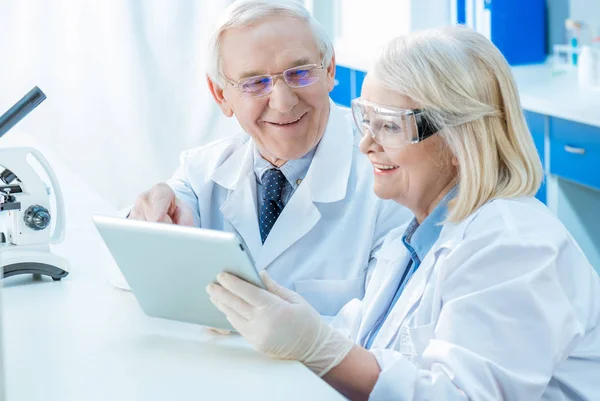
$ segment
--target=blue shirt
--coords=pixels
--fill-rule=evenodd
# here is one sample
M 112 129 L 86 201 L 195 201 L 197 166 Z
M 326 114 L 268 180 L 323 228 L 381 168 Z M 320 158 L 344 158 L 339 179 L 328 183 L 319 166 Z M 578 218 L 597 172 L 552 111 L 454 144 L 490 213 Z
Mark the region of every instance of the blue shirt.
M 386 319 L 397 302 L 406 285 L 425 257 L 439 237 L 442 227 L 441 223 L 446 219 L 448 202 L 455 196 L 457 187 L 453 187 L 419 226 L 417 219 L 415 218 L 410 222 L 402 237 L 402 242 L 407 249 L 410 255 L 410 259 L 400 281 L 394 297 L 391 302 L 386 313 L 383 318 L 379 320 L 367 339 L 365 348 L 369 349 Z
M 282 189 L 281 200 L 284 208 L 294 192 L 306 175 L 312 161 L 316 148 L 316 146 L 302 158 L 288 161 L 278 169 L 282 172 L 286 179 Z M 271 163 L 262 157 L 256 146 L 254 146 L 254 171 L 257 183 L 257 210 L 258 216 L 264 202 L 263 197 L 265 191 L 265 187 L 262 183 L 262 179 L 265 172 L 270 169 L 275 168 Z

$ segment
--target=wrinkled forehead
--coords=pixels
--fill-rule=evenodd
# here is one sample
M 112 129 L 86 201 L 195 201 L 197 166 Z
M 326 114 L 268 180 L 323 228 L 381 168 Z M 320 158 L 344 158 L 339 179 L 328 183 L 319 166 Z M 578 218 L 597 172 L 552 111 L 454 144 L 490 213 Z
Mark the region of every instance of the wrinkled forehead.
M 370 71 L 366 76 L 363 83 L 361 95 L 361 98 L 369 102 L 376 104 L 388 106 L 388 108 L 409 109 L 416 109 L 420 107 L 418 103 L 406 96 L 383 85 L 382 80 L 377 75 Z
M 275 16 L 266 18 L 250 26 L 230 29 L 224 32 L 221 38 L 220 55 L 220 63 L 225 75 L 235 79 L 270 73 L 278 73 L 295 66 L 306 64 L 320 64 L 322 60 L 318 46 L 308 23 L 297 18 L 285 16 Z

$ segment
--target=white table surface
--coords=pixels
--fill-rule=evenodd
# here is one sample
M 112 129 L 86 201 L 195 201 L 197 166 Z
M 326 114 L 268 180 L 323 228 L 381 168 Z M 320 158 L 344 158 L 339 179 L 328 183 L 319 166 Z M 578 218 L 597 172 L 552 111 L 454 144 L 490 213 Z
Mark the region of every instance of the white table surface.
M 583 89 L 578 87 L 576 70 L 561 73 L 553 72 L 551 62 L 544 64 L 513 67 L 513 73 L 515 77 L 519 91 L 522 105 L 524 109 L 581 123 L 600 127 L 600 88 Z
M 146 317 L 131 293 L 114 287 L 111 282 L 116 276 L 114 263 L 91 222 L 92 213 L 108 214 L 116 212 L 112 207 L 86 189 L 86 185 L 57 163 L 57 158 L 45 153 L 46 157 L 53 166 L 62 186 L 67 208 L 67 231 L 65 241 L 54 248 L 56 253 L 69 259 L 71 266 L 71 274 L 61 282 L 29 276 L 12 277 L 4 280 L 4 326 L 6 357 L 5 363 L 8 401 L 160 400 L 343 400 L 337 392 L 298 362 L 273 360 L 255 351 L 240 336 L 219 336 L 199 326 Z M 0 146 L 18 145 L 26 141 L 21 138 L 16 141 L 4 137 Z

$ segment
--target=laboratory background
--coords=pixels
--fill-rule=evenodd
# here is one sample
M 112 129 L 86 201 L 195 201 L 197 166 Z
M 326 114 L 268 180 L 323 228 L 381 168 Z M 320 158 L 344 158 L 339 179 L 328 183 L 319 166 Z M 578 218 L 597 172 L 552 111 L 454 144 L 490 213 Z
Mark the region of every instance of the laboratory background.
M 206 86 L 206 51 L 213 24 L 231 0 L 52 0 L 3 0 L 0 9 L 0 114 L 36 86 L 48 97 L 33 111 L 0 139 L 0 166 L 10 163 L 7 148 L 27 145 L 39 150 L 57 175 L 62 190 L 63 216 L 52 221 L 54 229 L 62 231 L 66 243 L 76 235 L 78 243 L 69 245 L 71 271 L 116 284 L 121 279 L 114 267 L 86 272 L 87 261 L 107 255 L 86 250 L 86 241 L 98 241 L 97 233 L 78 234 L 91 212 L 115 213 L 129 208 L 139 193 L 173 175 L 181 152 L 240 130 L 234 118 L 224 118 Z M 299 0 L 324 27 L 334 44 L 337 66 L 332 101 L 348 108 L 351 100 L 359 96 L 364 78 L 380 49 L 391 37 L 448 24 L 466 24 L 490 38 L 512 66 L 527 122 L 544 166 L 545 178 L 537 197 L 564 223 L 594 268 L 600 270 L 600 0 Z M 164 322 L 157 334 L 143 338 L 147 346 L 161 350 L 147 356 L 139 344 L 118 344 L 126 359 L 109 380 L 100 373 L 104 359 L 82 361 L 75 358 L 80 338 L 89 335 L 110 337 L 115 328 L 82 324 L 66 336 L 57 334 L 60 326 L 98 314 L 105 317 L 121 307 L 117 298 L 103 303 L 105 293 L 89 284 L 67 278 L 60 283 L 5 280 L 0 315 L 4 323 L 4 358 L 0 358 L 0 400 L 4 380 L 9 401 L 69 399 L 67 393 L 98 387 L 98 399 L 186 399 L 186 388 L 168 389 L 133 378 L 135 385 L 114 382 L 114 376 L 136 377 L 130 368 L 144 358 L 156 358 L 174 369 L 172 375 L 198 364 L 189 354 L 197 328 L 187 328 L 175 344 L 165 340 L 176 327 Z M 272 363 L 244 351 L 238 368 L 220 364 L 197 368 L 206 374 L 220 369 L 235 372 L 253 367 L 280 378 L 271 393 L 283 392 L 291 383 L 305 382 L 294 399 L 337 399 L 336 394 L 296 365 L 283 362 Z M 34 357 L 39 360 L 36 371 L 62 369 L 87 373 L 75 378 L 63 377 L 60 382 L 31 381 L 16 374 L 25 372 Z M 57 296 L 54 284 L 62 285 L 73 300 L 85 292 L 95 297 L 84 310 L 75 303 L 63 310 L 54 310 L 48 301 Z M 27 342 L 14 349 L 15 331 L 5 330 L 13 320 L 22 321 L 40 320 L 43 330 L 18 333 Z M 244 379 L 240 386 L 271 386 L 257 377 Z M 43 356 L 54 353 L 62 355 L 58 368 Z M 217 351 L 202 344 L 203 351 L 218 359 Z M 51 188 L 55 178 L 47 172 L 43 178 Z M 125 389 L 111 394 L 107 389 L 120 386 Z M 215 382 L 225 385 L 226 378 L 214 378 Z M 58 255 L 67 246 L 55 245 Z M 56 388 L 62 398 L 50 396 Z
M 99 3 L 86 1 L 58 0 L 51 3 L 29 0 L 25 1 L 5 1 L 0 16 L 0 48 L 5 59 L 0 64 L 0 76 L 4 77 L 0 103 L 5 110 L 20 96 L 37 84 L 49 97 L 33 118 L 25 119 L 1 140 L 5 144 L 13 137 L 26 133 L 52 151 L 93 190 L 117 208 L 125 208 L 136 195 L 154 183 L 168 178 L 176 168 L 181 151 L 210 141 L 237 129 L 235 120 L 223 117 L 206 89 L 205 74 L 205 53 L 212 24 L 230 1 L 106 1 Z M 593 0 L 505 0 L 501 1 L 437 0 L 368 1 L 354 0 L 307 1 L 303 3 L 327 30 L 334 43 L 338 67 L 336 76 L 337 86 L 330 96 L 337 104 L 349 106 L 350 99 L 359 96 L 363 77 L 380 48 L 391 36 L 452 23 L 465 23 L 490 36 L 515 69 L 523 106 L 546 170 L 546 180 L 539 196 L 563 220 L 596 268 L 600 269 L 600 227 L 596 222 L 596 208 L 600 199 L 600 148 L 598 133 L 600 104 L 597 79 L 578 79 L 577 54 L 587 45 L 597 53 L 600 46 L 600 2 Z

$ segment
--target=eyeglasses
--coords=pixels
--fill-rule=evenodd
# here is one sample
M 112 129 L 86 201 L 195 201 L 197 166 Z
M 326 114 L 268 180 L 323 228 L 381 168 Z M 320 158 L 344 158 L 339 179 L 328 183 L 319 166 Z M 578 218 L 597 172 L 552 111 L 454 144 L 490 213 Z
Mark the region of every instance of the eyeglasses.
M 419 142 L 431 136 L 440 130 L 431 121 L 427 119 L 422 109 L 416 109 L 412 110 L 404 109 L 398 109 L 366 101 L 359 98 L 351 101 L 352 114 L 355 124 L 363 136 L 368 132 L 376 143 L 386 147 L 400 147 L 410 144 Z
M 325 65 L 311 64 L 301 66 L 295 67 L 286 70 L 279 74 L 267 74 L 241 79 L 237 83 L 226 77 L 224 78 L 245 97 L 260 97 L 269 94 L 273 89 L 275 81 L 278 77 L 283 77 L 284 82 L 291 88 L 302 88 L 313 84 L 319 80 L 320 72 Z

